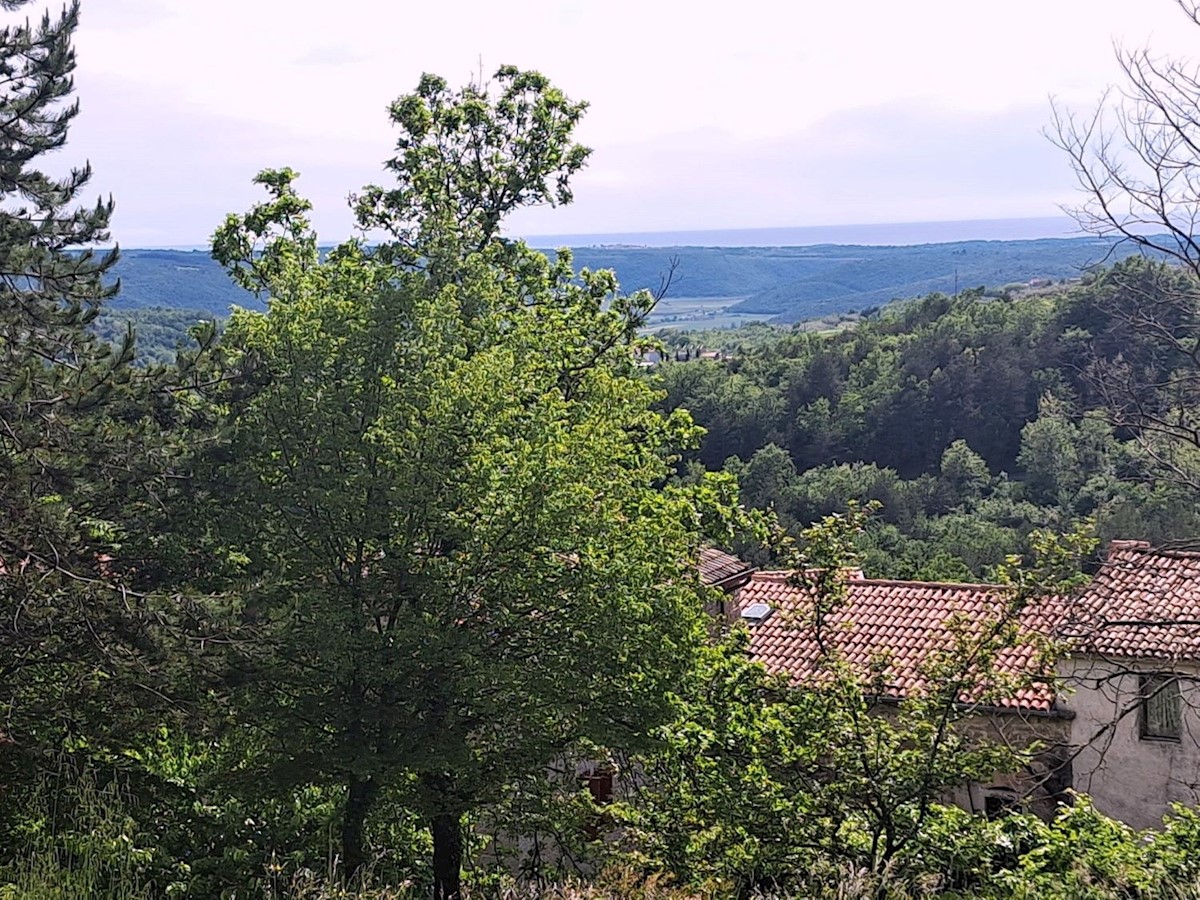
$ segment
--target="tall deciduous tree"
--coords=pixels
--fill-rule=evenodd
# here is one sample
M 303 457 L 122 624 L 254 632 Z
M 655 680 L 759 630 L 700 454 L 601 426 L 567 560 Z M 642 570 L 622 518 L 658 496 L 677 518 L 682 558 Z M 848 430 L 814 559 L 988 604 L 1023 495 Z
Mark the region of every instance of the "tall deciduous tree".
M 1149 49 L 1118 48 L 1117 60 L 1124 77 L 1120 90 L 1107 93 L 1091 114 L 1080 116 L 1056 107 L 1049 138 L 1067 155 L 1081 191 L 1082 201 L 1069 211 L 1085 231 L 1134 246 L 1154 260 L 1165 260 L 1170 266 L 1135 264 L 1114 267 L 1097 293 L 1096 308 L 1113 323 L 1109 334 L 1099 334 L 1090 374 L 1094 386 L 1109 407 L 1114 425 L 1132 430 L 1164 473 L 1193 489 L 1200 488 L 1198 399 L 1200 392 L 1200 244 L 1195 231 L 1200 217 L 1200 66 L 1194 61 L 1159 57 Z M 1193 0 L 1176 0 L 1184 16 L 1200 26 L 1200 4 Z M 1131 345 L 1115 358 L 1104 351 L 1114 333 Z
M 501 69 L 496 96 L 480 85 L 452 94 L 432 76 L 392 108 L 402 134 L 393 190 L 367 189 L 358 203 L 364 225 L 384 228 L 393 239 L 377 249 L 346 242 L 322 259 L 289 170 L 261 173 L 271 199 L 219 229 L 213 251 L 245 285 L 270 293 L 268 313 L 236 312 L 225 338 L 239 372 L 227 397 L 229 443 L 214 473 L 224 498 L 211 523 L 243 558 L 240 618 L 257 636 L 234 661 L 239 675 L 231 693 L 239 721 L 257 733 L 255 760 L 278 780 L 344 784 L 343 859 L 351 875 L 366 860 L 368 819 L 380 799 L 399 797 L 423 814 L 432 831 L 436 897 L 457 897 L 462 857 L 461 817 L 585 741 L 636 748 L 668 713 L 668 698 L 703 637 L 695 562 L 703 526 L 725 520 L 733 508 L 730 481 L 714 476 L 687 487 L 667 487 L 678 448 L 694 444 L 699 433 L 686 414 L 654 412 L 655 392 L 633 367 L 632 344 L 653 298 L 621 295 L 610 272 L 574 274 L 565 253 L 556 262 L 499 236 L 498 226 L 509 211 L 532 202 L 569 200 L 568 179 L 587 155 L 570 137 L 581 110 L 538 74 Z

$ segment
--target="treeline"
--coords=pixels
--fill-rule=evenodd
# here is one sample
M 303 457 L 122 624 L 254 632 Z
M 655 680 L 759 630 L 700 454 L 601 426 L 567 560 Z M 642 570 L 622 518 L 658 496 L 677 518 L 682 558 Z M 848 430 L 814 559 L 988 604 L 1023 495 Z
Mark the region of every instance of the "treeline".
M 834 245 L 811 247 L 683 247 L 661 248 L 590 247 L 572 249 L 576 268 L 613 269 L 625 290 L 657 289 L 670 266 L 676 265 L 671 297 L 741 299 L 731 309 L 737 313 L 786 322 L 810 321 L 823 317 L 835 318 L 904 298 L 912 298 L 934 291 L 952 291 L 957 284 L 986 284 L 994 295 L 1027 289 L 1030 278 L 1065 281 L 1099 259 L 1117 259 L 1131 251 L 1089 238 L 1026 241 L 970 242 L 917 246 L 881 247 Z M 154 308 L 198 310 L 206 318 L 226 318 L 234 305 L 261 310 L 263 301 L 231 284 L 222 269 L 204 251 L 133 249 L 124 252 L 111 273 L 121 280 L 122 290 L 111 306 L 114 312 L 131 313 Z M 556 250 L 544 247 L 542 251 L 552 258 Z
M 787 323 L 846 313 L 936 291 L 952 292 L 959 285 L 985 285 L 995 291 L 1026 286 L 1031 279 L 1061 281 L 1076 277 L 1080 271 L 1102 259 L 1117 260 L 1133 251 L 1130 247 L 1092 238 L 996 241 L 973 241 L 907 246 L 828 245 L 789 247 L 584 247 L 572 249 L 577 268 L 613 269 L 626 290 L 656 289 L 673 262 L 677 265 L 672 296 L 691 298 L 741 298 L 732 311 Z M 260 301 L 231 285 L 220 267 L 203 251 L 133 249 L 125 252 L 113 271 L 124 287 L 114 307 L 125 310 L 159 306 L 199 309 L 209 316 L 227 316 L 232 304 L 260 309 Z M 539 248 L 552 258 L 557 248 Z
M 1191 490 L 1169 480 L 1130 430 L 1112 428 L 1096 368 L 1119 359 L 1148 381 L 1163 380 L 1180 363 L 1114 311 L 1162 292 L 1163 265 L 1136 258 L 1095 274 L 1069 290 L 1015 299 L 989 298 L 977 291 L 888 305 L 855 326 L 832 334 L 757 328 L 740 339 L 729 360 L 666 364 L 657 371 L 666 409 L 686 408 L 707 431 L 693 464 L 738 475 L 746 502 L 773 510 L 793 529 L 840 509 L 850 500 L 881 502 L 883 518 L 870 529 L 862 547 L 869 571 L 879 576 L 949 580 L 983 578 L 1009 554 L 1026 552 L 1028 534 L 1036 528 L 1066 529 L 1074 521 L 1093 519 L 1101 537 L 1139 538 L 1158 544 L 1193 537 L 1200 529 Z M 680 334 L 669 341 L 704 340 Z

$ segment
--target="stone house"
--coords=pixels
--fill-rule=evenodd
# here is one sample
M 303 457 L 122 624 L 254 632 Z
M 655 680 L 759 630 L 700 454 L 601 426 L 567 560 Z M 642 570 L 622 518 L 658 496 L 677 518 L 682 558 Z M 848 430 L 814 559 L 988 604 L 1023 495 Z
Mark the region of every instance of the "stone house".
M 937 653 L 954 653 L 978 626 L 1008 619 L 1010 606 L 1007 591 L 995 585 L 934 583 L 865 578 L 860 571 L 846 572 L 841 595 L 818 614 L 816 592 L 787 571 L 756 572 L 738 595 L 739 616 L 750 629 L 749 653 L 769 670 L 799 685 L 823 678 L 822 658 L 835 658 L 862 678 L 877 711 L 886 715 L 898 702 L 926 687 L 926 666 Z M 989 701 L 963 695 L 959 702 L 972 713 L 961 725 L 984 739 L 1025 747 L 1035 740 L 1044 747 L 1026 772 L 997 776 L 988 784 L 964 785 L 951 800 L 972 811 L 995 813 L 1021 799 L 1040 814 L 1049 815 L 1066 796 L 1071 716 L 1057 706 L 1052 673 L 1044 670 L 1038 637 L 1057 620 L 1059 601 L 1030 604 L 1017 618 L 1018 639 L 997 657 L 995 670 L 1024 683 L 1010 695 L 1004 692 Z
M 1200 553 L 1158 550 L 1137 542 L 1112 542 L 1103 565 L 1078 596 L 1046 598 L 1029 604 L 1016 616 L 1017 638 L 996 660 L 1000 672 L 1028 676 L 1021 689 L 986 704 L 963 696 L 973 713 L 961 725 L 980 738 L 1022 747 L 1036 741 L 1041 749 L 1027 769 L 961 787 L 947 799 L 971 811 L 991 815 L 1020 802 L 1047 818 L 1062 803 L 1071 803 L 1071 789 L 1089 794 L 1098 809 L 1138 828 L 1158 826 L 1172 803 L 1200 804 Z M 951 647 L 961 628 L 998 619 L 1009 609 L 1006 589 L 997 585 L 919 582 L 868 578 L 855 569 L 844 573 L 844 594 L 824 617 L 820 636 L 813 630 L 813 592 L 785 571 L 758 571 L 736 557 L 715 549 L 704 549 L 698 562 L 702 581 L 715 590 L 708 610 L 716 622 L 743 622 L 749 628 L 749 652 L 769 670 L 801 684 L 819 675 L 821 644 L 835 647 L 841 660 L 875 676 L 882 713 L 923 684 L 922 665 L 931 653 Z M 514 834 L 484 829 L 493 861 L 519 872 L 537 865 L 574 865 L 588 872 L 588 859 L 573 860 L 551 833 Z M 548 767 L 548 779 L 565 787 L 583 785 L 601 805 L 621 791 L 615 760 L 563 759 Z M 595 822 L 593 837 L 609 833 L 603 817 Z M 1042 652 L 1048 641 L 1060 652 L 1050 656 Z
M 1200 804 L 1200 552 L 1155 549 L 1142 542 L 1112 542 L 1104 563 L 1059 626 L 1059 634 L 1070 651 L 1057 662 L 1061 685 L 1055 707 L 1071 714 L 1072 779 L 1074 788 L 1091 796 L 1098 809 L 1137 828 L 1158 826 L 1172 803 Z
M 1026 744 L 1036 740 L 1042 748 L 1027 771 L 996 777 L 993 783 L 966 785 L 953 800 L 968 809 L 992 813 L 1019 799 L 1044 816 L 1069 798 L 1068 788 L 1089 794 L 1099 810 L 1138 828 L 1158 826 L 1172 803 L 1200 803 L 1200 553 L 1154 549 L 1141 542 L 1112 542 L 1102 565 L 1079 595 L 1041 599 L 1026 606 L 1017 617 L 1017 640 L 997 658 L 997 671 L 1023 677 L 1023 688 L 988 705 L 963 697 L 962 702 L 973 707 L 968 727 L 989 739 Z M 788 572 L 754 572 L 730 607 L 750 629 L 750 653 L 769 669 L 801 684 L 817 675 L 822 646 L 833 649 L 844 663 L 870 677 L 884 707 L 922 688 L 922 665 L 933 653 L 950 648 L 963 629 L 1004 617 L 1008 593 L 996 585 L 927 583 L 864 578 L 860 572 L 846 573 L 844 593 L 816 626 L 814 592 Z

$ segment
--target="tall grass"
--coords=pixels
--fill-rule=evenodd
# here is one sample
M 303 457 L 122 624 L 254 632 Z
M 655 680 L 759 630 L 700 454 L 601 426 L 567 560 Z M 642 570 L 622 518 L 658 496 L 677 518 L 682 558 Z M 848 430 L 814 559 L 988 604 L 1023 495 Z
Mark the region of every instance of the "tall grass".
M 40 786 L 19 829 L 25 840 L 0 871 L 0 900 L 79 900 L 84 897 L 110 900 L 146 900 L 163 894 L 153 890 L 146 873 L 155 855 L 152 849 L 139 847 L 133 821 L 124 813 L 125 805 L 116 784 L 98 788 L 88 775 L 72 777 L 63 771 L 57 784 Z

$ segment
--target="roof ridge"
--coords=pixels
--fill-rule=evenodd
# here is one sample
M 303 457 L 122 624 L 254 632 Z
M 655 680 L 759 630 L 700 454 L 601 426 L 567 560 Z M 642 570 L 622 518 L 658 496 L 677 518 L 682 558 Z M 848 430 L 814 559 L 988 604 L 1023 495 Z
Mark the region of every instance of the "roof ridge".
M 1130 553 L 1142 556 L 1156 556 L 1177 559 L 1200 559 L 1200 550 L 1190 550 L 1148 547 L 1122 547 L 1118 548 L 1112 548 L 1115 552 L 1109 554 L 1109 559 L 1121 553 Z
M 1113 539 L 1108 542 L 1107 548 L 1109 556 L 1125 553 L 1193 559 L 1200 558 L 1200 547 L 1196 547 L 1196 542 L 1191 540 L 1175 542 L 1168 542 L 1168 546 L 1156 547 L 1146 540 L 1132 539 Z M 1177 543 L 1181 546 L 1170 546 L 1171 543 Z
M 878 585 L 924 587 L 963 589 L 977 589 L 991 591 L 1013 590 L 1015 586 L 992 583 L 976 582 L 944 582 L 896 579 L 874 578 L 853 579 L 849 584 L 871 584 Z
M 781 580 L 789 577 L 797 570 L 789 570 L 777 569 L 771 570 L 759 569 L 754 574 L 751 580 Z
M 990 592 L 1014 589 L 1011 585 L 977 582 L 944 582 L 898 579 L 855 577 L 846 579 L 846 585 L 866 584 L 874 585 L 924 587 L 985 590 Z M 787 581 L 799 570 L 791 569 L 757 570 L 751 580 Z

